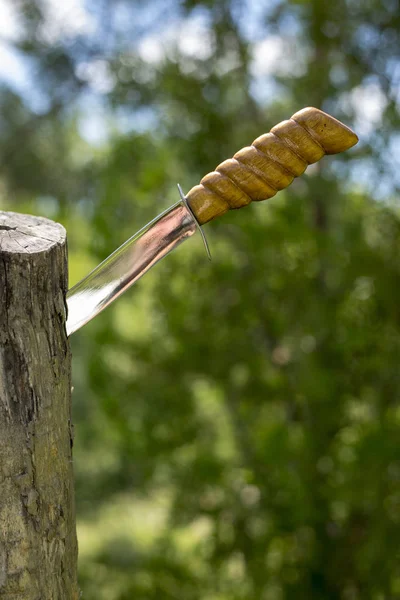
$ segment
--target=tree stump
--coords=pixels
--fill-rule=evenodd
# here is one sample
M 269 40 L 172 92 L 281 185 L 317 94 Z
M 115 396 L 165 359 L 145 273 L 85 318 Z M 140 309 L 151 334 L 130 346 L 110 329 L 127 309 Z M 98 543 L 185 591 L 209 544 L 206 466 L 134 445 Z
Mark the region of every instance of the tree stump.
M 71 357 L 65 329 L 65 295 L 67 288 L 67 261 L 66 232 L 62 226 L 46 219 L 12 213 L 0 212 L 0 599 L 5 600 L 76 600 L 79 596 L 76 567 L 77 553 L 72 458 L 71 391 Z

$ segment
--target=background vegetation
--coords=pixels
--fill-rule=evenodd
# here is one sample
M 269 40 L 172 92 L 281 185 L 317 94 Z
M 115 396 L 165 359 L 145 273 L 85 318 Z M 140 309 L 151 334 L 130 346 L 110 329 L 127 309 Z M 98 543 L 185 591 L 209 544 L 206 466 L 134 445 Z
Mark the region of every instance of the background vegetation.
M 72 337 L 74 393 L 75 459 L 80 549 L 80 577 L 84 600 L 217 600 L 400 599 L 400 221 L 397 197 L 399 186 L 399 39 L 400 9 L 398 0 L 275 0 L 270 2 L 225 0 L 67 0 L 1 0 L 0 5 L 0 208 L 38 214 L 61 221 L 68 229 L 71 285 L 140 227 L 177 199 L 176 181 L 187 190 L 218 163 L 303 106 L 317 105 L 355 128 L 362 142 L 345 155 L 326 159 L 274 199 L 228 215 L 205 227 L 214 259 L 209 265 L 199 238 L 185 244 L 93 322 Z

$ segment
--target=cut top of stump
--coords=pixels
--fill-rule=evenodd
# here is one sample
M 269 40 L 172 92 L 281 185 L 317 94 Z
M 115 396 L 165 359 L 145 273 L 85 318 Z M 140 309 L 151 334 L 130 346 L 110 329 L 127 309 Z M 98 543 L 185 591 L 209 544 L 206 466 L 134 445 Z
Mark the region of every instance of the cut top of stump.
M 5 253 L 32 254 L 49 251 L 53 246 L 65 243 L 66 233 L 65 228 L 61 225 L 43 217 L 39 217 L 11 212 L 0 212 L 0 252 Z

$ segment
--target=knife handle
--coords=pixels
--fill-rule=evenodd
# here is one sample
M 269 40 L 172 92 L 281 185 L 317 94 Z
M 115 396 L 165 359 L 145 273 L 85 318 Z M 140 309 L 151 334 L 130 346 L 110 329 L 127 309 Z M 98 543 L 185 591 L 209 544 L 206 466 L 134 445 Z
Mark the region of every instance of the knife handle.
M 358 138 L 352 130 L 333 117 L 316 108 L 309 107 L 296 112 L 289 120 L 283 121 L 271 129 L 270 133 L 261 135 L 251 145 L 238 151 L 233 158 L 224 161 L 202 179 L 199 185 L 194 186 L 189 192 L 186 197 L 190 207 L 201 225 L 232 209 L 242 208 L 252 201 L 260 201 L 272 197 L 280 190 L 290 185 L 294 178 L 300 176 L 310 164 L 317 162 L 326 154 L 334 154 L 347 150 L 358 142 Z

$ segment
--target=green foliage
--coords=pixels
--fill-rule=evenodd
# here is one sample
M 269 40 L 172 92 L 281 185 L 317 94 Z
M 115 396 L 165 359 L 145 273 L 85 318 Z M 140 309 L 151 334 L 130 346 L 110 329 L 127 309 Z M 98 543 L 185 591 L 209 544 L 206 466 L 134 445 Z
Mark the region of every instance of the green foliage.
M 398 46 L 392 43 L 399 26 L 398 2 L 317 1 L 260 3 L 170 1 L 170 15 L 154 0 L 144 9 L 139 2 L 105 3 L 93 13 L 98 28 L 74 39 L 43 37 L 43 27 L 51 28 L 41 3 L 23 1 L 20 17 L 26 26 L 16 44 L 43 76 L 34 82 L 48 107 L 35 112 L 26 95 L 1 89 L 1 104 L 2 208 L 39 213 L 63 221 L 69 233 L 71 284 L 77 280 L 141 226 L 176 199 L 175 181 L 188 190 L 207 171 L 302 106 L 317 105 L 361 130 L 361 146 L 341 157 L 327 158 L 275 198 L 229 214 L 205 227 L 214 259 L 209 265 L 199 239 L 187 243 L 155 268 L 130 292 L 71 338 L 74 360 L 75 463 L 83 596 L 87 600 L 173 600 L 387 599 L 399 597 L 400 497 L 400 315 L 397 291 L 400 281 L 400 218 L 394 200 L 399 184 L 395 150 L 398 145 Z M 104 142 L 97 146 L 84 139 L 82 127 L 93 111 L 103 115 Z M 99 92 L 82 65 L 103 62 L 110 85 Z M 158 43 L 163 38 L 163 55 L 151 60 L 142 49 Z M 191 28 L 195 22 L 203 26 L 201 42 Z M 117 3 L 125 12 L 117 20 Z M 278 47 L 279 61 L 270 59 Z M 178 28 L 164 35 L 180 19 Z

